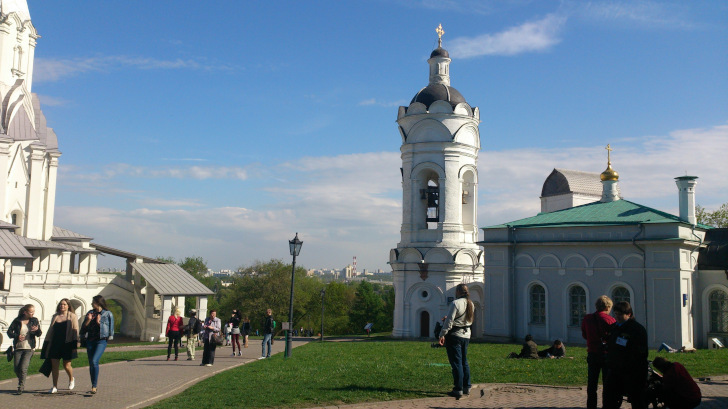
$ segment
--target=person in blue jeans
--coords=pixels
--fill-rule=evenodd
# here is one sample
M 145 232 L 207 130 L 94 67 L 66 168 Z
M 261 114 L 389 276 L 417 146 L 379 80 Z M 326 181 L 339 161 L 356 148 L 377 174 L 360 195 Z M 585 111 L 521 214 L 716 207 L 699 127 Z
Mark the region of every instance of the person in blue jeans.
M 467 350 L 471 334 L 471 328 L 474 318 L 474 305 L 470 299 L 468 287 L 461 283 L 456 286 L 455 293 L 456 299 L 451 303 L 449 311 L 440 333 L 439 344 L 445 346 L 452 371 L 454 387 L 447 394 L 458 399 L 469 396 L 471 386 L 469 364 L 467 358 Z
M 272 343 L 273 329 L 274 331 L 273 324 L 272 310 L 269 308 L 266 312 L 266 316 L 263 327 L 262 354 L 259 359 L 269 358 L 271 354 Z
M 114 330 L 114 318 L 112 313 L 108 311 L 104 297 L 99 295 L 92 298 L 92 310 L 87 313 L 81 331 L 86 337 L 87 354 L 89 363 L 89 369 L 92 387 L 90 391 L 92 395 L 97 393 L 97 384 L 99 372 L 99 361 L 106 348 L 108 340 L 113 340 Z

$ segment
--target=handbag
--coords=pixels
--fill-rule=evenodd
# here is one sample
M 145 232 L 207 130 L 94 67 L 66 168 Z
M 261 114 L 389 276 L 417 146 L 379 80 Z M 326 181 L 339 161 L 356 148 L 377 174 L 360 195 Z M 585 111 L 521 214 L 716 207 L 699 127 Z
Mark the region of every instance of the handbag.
M 12 360 L 14 355 L 14 350 L 12 345 L 8 347 L 6 351 L 7 359 L 8 362 Z
M 224 342 L 224 336 L 219 333 L 213 333 L 212 337 L 213 341 L 218 346 L 222 346 Z

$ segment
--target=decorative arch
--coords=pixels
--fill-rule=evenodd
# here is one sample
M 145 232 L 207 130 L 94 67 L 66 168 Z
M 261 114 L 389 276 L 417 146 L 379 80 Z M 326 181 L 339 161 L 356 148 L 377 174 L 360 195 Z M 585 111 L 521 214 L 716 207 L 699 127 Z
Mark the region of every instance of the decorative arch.
M 436 113 L 453 114 L 453 108 L 448 101 L 437 100 L 430 104 L 429 109 L 429 113 L 433 114 Z
M 403 262 L 410 263 L 418 263 L 422 262 L 424 258 L 420 251 L 415 248 L 405 248 L 399 255 L 399 260 Z
M 417 102 L 410 104 L 406 109 L 406 116 L 421 114 L 427 113 L 427 107 L 423 104 L 419 102 Z
M 643 266 L 644 257 L 640 254 L 635 253 L 631 253 L 623 257 L 622 258 L 619 263 L 620 268 L 642 268 Z M 637 264 L 632 266 L 632 260 L 636 260 Z
M 461 102 L 456 105 L 453 110 L 453 113 L 460 115 L 473 116 L 473 111 L 469 104 L 465 103 L 466 102 Z
M 453 256 L 447 249 L 436 247 L 431 248 L 425 253 L 424 258 L 425 263 L 449 263 L 453 261 Z
M 453 140 L 455 142 L 470 145 L 475 147 L 480 148 L 479 132 L 477 127 L 474 125 L 469 123 L 460 127 L 455 133 Z
M 445 172 L 443 168 L 437 163 L 428 161 L 429 162 L 422 162 L 416 165 L 412 170 L 411 175 L 414 175 L 414 179 L 422 179 L 421 175 L 422 175 L 424 171 L 430 171 L 436 173 L 440 179 L 445 179 Z
M 535 267 L 536 265 L 535 261 L 534 261 L 533 257 L 527 254 L 520 254 L 516 256 L 515 262 L 515 266 L 518 267 Z M 522 260 L 524 260 L 529 264 L 527 265 L 522 265 L 518 262 Z
M 40 315 L 39 313 L 40 319 L 41 321 L 45 319 L 47 317 L 45 316 L 46 310 L 44 304 L 40 299 L 35 297 L 29 294 L 28 298 L 36 303 L 37 304 L 33 304 L 36 306 L 36 310 L 40 310 Z
M 444 292 L 438 287 L 430 283 L 424 282 L 417 282 L 411 286 L 407 291 L 404 300 L 405 304 L 411 304 L 411 299 L 414 293 L 418 291 L 424 290 L 428 290 L 430 293 L 430 297 L 435 296 L 439 298 L 439 302 L 441 305 L 446 304 L 446 298 Z
M 479 263 L 478 255 L 474 250 L 470 249 L 460 249 L 453 255 L 453 259 L 456 264 L 462 264 L 475 265 Z
M 618 263 L 617 261 L 613 256 L 606 253 L 601 253 L 594 256 L 591 261 L 590 266 L 594 268 L 612 268 L 616 269 L 618 267 Z M 612 263 L 610 267 L 606 267 L 596 266 L 597 261 L 603 260 L 601 259 L 605 259 Z
M 451 141 L 453 138 L 449 129 L 440 122 L 434 119 L 428 118 L 429 119 L 424 119 L 418 122 L 407 131 L 407 138 L 409 143 L 426 142 L 436 142 Z
M 546 267 L 552 267 L 559 268 L 562 266 L 560 261 L 558 257 L 553 254 L 549 253 L 545 253 L 547 254 L 543 254 L 537 259 L 536 264 L 539 268 Z M 544 262 L 549 259 L 555 261 L 553 262 L 557 265 L 553 266 L 549 265 L 544 265 Z
M 478 181 L 478 174 L 476 166 L 471 164 L 466 164 L 461 167 L 459 171 L 458 176 L 460 179 L 463 179 L 466 172 L 472 172 L 473 178 L 473 183 L 477 183 Z
M 563 266 L 566 268 L 582 267 L 584 268 L 588 267 L 589 263 L 588 261 L 583 255 L 579 254 L 570 254 L 564 259 Z M 569 265 L 571 260 L 577 260 L 581 261 L 582 265 L 578 266 L 571 266 Z

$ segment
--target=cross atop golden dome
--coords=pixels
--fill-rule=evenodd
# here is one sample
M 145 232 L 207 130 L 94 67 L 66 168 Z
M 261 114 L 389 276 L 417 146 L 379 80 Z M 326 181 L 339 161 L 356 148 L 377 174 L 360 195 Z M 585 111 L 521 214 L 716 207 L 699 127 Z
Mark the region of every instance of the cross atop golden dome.
M 611 166 L 611 156 L 610 156 L 612 149 L 609 143 L 605 148 L 608 153 L 608 166 L 605 171 L 601 173 L 600 178 L 603 181 L 616 181 L 619 179 L 619 175 Z

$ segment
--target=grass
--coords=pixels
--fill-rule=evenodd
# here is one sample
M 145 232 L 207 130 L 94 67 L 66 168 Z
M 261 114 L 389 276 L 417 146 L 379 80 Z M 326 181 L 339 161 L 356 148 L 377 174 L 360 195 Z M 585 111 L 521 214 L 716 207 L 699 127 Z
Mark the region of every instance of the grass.
M 103 364 L 131 360 L 153 356 L 166 355 L 166 350 L 140 350 L 119 352 L 115 352 L 108 348 L 102 356 L 100 363 Z M 0 380 L 16 378 L 13 368 L 12 362 L 5 362 L 4 354 L 0 357 L 4 360 L 0 364 Z M 28 375 L 33 375 L 39 373 L 38 371 L 43 362 L 40 358 L 40 349 L 32 357 L 28 371 Z M 86 352 L 79 349 L 78 358 L 73 360 L 73 368 L 88 367 L 88 360 Z
M 155 404 L 151 408 L 187 408 L 208 405 L 209 396 L 225 396 L 225 402 L 245 402 L 246 407 L 256 408 L 271 407 L 306 407 L 443 396 L 451 387 L 451 372 L 444 348 L 434 349 L 424 342 L 375 340 L 377 341 L 309 343 L 293 350 L 291 359 L 286 360 L 279 354 L 268 360 L 255 361 L 204 380 L 180 394 Z M 544 360 L 519 360 L 505 359 L 508 353 L 520 351 L 520 345 L 472 343 L 469 349 L 472 383 L 522 383 L 556 385 L 586 385 L 586 349 L 578 347 L 569 347 L 566 352 L 575 359 Z M 700 350 L 693 354 L 669 354 L 669 360 L 682 362 L 695 378 L 728 373 L 728 350 Z M 241 389 L 229 385 L 245 385 Z M 650 359 L 658 354 L 652 352 Z

